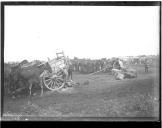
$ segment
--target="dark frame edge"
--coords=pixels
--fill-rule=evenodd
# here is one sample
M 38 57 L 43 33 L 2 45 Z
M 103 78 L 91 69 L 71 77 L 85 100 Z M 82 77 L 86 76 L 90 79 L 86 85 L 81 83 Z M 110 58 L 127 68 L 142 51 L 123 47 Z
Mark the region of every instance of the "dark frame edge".
M 160 1 L 159 15 L 159 85 L 160 83 L 159 88 L 159 120 L 161 123 L 161 90 L 162 92 L 161 87 L 161 3 Z
M 3 97 L 4 91 L 4 83 L 3 85 L 4 81 L 4 7 L 5 5 L 2 1 L 1 6 L 1 118 L 3 115 L 3 103 L 4 99 Z
M 75 6 L 73 5 L 78 6 L 159 6 L 161 5 L 161 1 L 2 1 L 3 5 L 19 5 L 17 6 L 25 5 L 29 5 L 33 6 L 38 5 L 51 5 L 51 6 L 55 5 L 70 6 Z
M 60 3 L 62 3 L 61 5 L 76 5 L 81 5 L 85 6 L 88 5 L 93 6 L 97 6 L 94 4 L 88 4 L 91 3 L 100 3 L 100 2 L 95 1 L 97 2 L 91 1 L 92 2 L 87 1 L 66 1 L 57 2 L 59 1 L 50 2 L 46 1 L 48 2 L 37 1 L 39 2 L 26 2 L 28 1 L 20 2 L 3 2 L 2 0 L 1 5 L 1 118 L 3 115 L 3 102 L 4 86 L 4 68 L 4 32 L 4 22 L 5 14 L 4 16 L 5 11 L 4 6 L 5 8 L 5 5 L 37 5 L 60 5 Z M 155 4 L 153 5 L 147 5 L 150 6 L 158 6 L 160 7 L 159 12 L 159 23 L 160 27 L 159 32 L 159 75 L 160 83 L 159 89 L 160 93 L 159 98 L 160 103 L 159 110 L 159 120 L 161 123 L 161 1 L 148 1 L 144 3 L 146 3 Z M 120 5 L 121 6 L 133 6 L 131 5 L 123 4 L 124 5 Z M 121 3 L 122 2 L 115 1 L 117 2 L 112 2 L 115 3 L 121 4 Z M 104 5 L 107 6 L 114 6 L 112 5 Z M 138 2 L 136 2 L 140 4 L 142 1 Z M 144 6 L 142 5 L 135 5 L 138 6 Z M 106 3 L 112 3 L 107 1 Z M 104 2 L 105 1 L 101 1 L 101 3 Z M 128 2 L 127 2 L 125 3 L 130 3 Z M 103 5 L 102 5 L 100 6 L 105 6 Z M 115 6 L 119 6 L 119 5 L 118 5 Z M 90 2 L 88 3 L 86 2 Z M 134 3 L 133 1 L 132 3 Z M 130 2 L 131 4 L 131 1 Z

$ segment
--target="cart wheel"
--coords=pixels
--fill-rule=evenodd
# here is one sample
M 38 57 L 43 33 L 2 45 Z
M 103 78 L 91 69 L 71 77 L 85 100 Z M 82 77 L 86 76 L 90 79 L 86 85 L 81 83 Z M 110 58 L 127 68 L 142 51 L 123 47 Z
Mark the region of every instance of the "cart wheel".
M 65 85 L 66 79 L 64 71 L 61 69 L 56 73 L 49 74 L 51 73 L 49 73 L 43 76 L 43 82 L 46 87 L 50 90 L 55 91 L 60 89 Z

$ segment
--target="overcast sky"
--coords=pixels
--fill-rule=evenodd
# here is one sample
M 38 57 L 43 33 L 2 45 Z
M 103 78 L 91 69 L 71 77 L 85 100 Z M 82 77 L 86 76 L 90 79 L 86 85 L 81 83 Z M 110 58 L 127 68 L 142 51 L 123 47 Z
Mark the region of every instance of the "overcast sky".
M 51 59 L 56 57 L 56 50 L 63 50 L 66 56 L 72 58 L 75 56 L 81 58 L 87 58 L 96 59 L 105 57 L 124 56 L 149 55 L 155 55 L 158 53 L 159 33 L 159 7 L 157 6 L 142 7 L 122 6 L 55 6 L 5 6 L 5 26 L 4 59 L 6 61 L 21 61 L 25 59 L 29 60 L 29 61 L 37 59 L 38 60 L 43 60 L 47 61 L 47 57 L 51 58 Z

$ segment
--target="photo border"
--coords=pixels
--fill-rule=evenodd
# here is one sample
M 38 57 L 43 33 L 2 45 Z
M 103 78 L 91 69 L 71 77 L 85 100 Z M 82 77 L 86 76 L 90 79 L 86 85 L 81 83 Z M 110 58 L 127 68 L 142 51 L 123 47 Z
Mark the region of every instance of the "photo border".
M 16 1 L 8 2 L 3 2 L 2 0 L 1 5 L 1 118 L 2 120 L 3 112 L 3 105 L 4 85 L 3 87 L 4 79 L 4 41 L 4 34 L 5 28 L 4 30 L 5 20 L 4 22 L 5 12 L 4 7 L 7 6 L 159 6 L 159 27 L 160 25 L 159 34 L 159 83 L 159 101 L 160 99 L 159 108 L 159 120 L 157 121 L 151 121 L 152 122 L 161 122 L 161 1 L 45 1 L 31 1 L 33 2 L 27 1 L 20 2 Z M 85 118 L 80 121 L 85 121 L 87 120 L 84 120 L 89 118 Z M 57 117 L 56 122 L 61 120 L 58 118 Z M 131 120 L 126 120 L 126 122 L 131 122 Z M 101 119 L 101 121 L 101 122 L 105 122 L 106 121 Z M 98 118 L 96 122 L 100 121 Z M 68 116 L 68 120 L 65 120 L 66 121 L 70 120 Z M 134 121 L 133 119 L 133 122 L 138 122 L 138 121 Z M 78 120 L 75 118 L 77 122 L 78 121 L 80 120 Z M 92 121 L 94 120 L 90 120 L 88 121 Z M 119 120 L 119 122 L 123 122 L 121 121 Z M 65 119 L 60 119 L 62 120 L 65 121 L 63 120 Z M 79 119 L 81 119 L 80 116 Z M 71 120 L 74 121 L 76 121 L 75 120 Z M 105 120 L 108 121 L 110 120 Z M 110 122 L 112 121 L 111 119 Z M 146 121 L 147 122 L 150 122 L 148 121 Z M 41 119 L 40 121 L 42 121 Z M 141 121 L 139 121 L 140 123 Z M 117 121 L 118 123 L 118 120 Z

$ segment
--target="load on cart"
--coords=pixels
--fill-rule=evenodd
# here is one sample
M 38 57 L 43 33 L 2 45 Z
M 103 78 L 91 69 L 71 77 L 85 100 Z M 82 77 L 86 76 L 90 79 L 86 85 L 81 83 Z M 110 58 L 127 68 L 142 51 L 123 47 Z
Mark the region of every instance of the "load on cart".
M 69 58 L 65 57 L 64 52 L 58 52 L 57 54 L 56 52 L 57 58 L 52 60 L 48 60 L 48 62 L 52 69 L 52 73 L 51 73 L 46 70 L 41 74 L 41 76 L 43 80 L 44 85 L 50 90 L 54 91 L 62 88 L 68 83 L 66 82 L 72 81 L 72 73 L 70 69 L 70 62 Z M 69 76 L 70 74 L 70 78 Z

